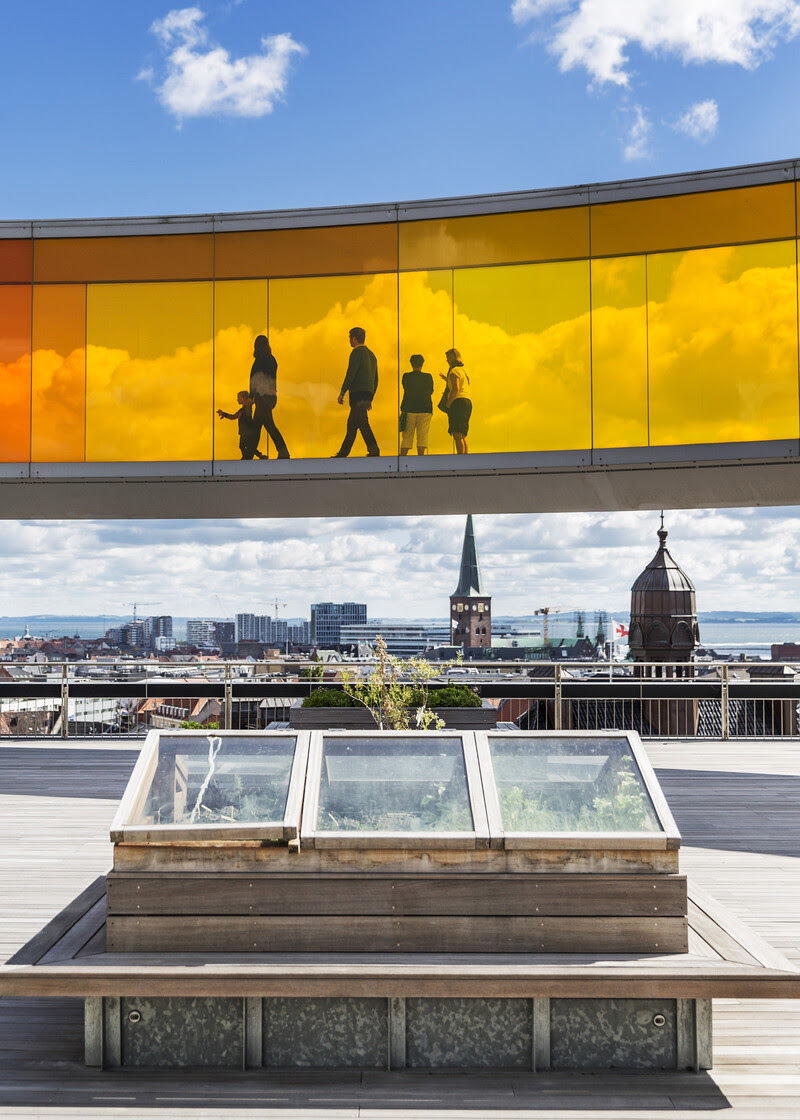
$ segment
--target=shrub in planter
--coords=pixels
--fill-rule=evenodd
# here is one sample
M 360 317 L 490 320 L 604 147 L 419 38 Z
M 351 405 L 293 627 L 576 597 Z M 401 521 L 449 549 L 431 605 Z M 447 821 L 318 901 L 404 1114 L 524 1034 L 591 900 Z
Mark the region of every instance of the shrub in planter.
M 346 693 L 333 689 L 315 689 L 303 701 L 303 707 L 324 707 L 347 708 L 361 706 Z

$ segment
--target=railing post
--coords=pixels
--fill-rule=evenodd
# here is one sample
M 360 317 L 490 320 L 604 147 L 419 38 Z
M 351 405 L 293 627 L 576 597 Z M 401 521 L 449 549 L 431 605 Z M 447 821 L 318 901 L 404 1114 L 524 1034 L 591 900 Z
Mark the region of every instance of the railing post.
M 232 726 L 232 687 L 231 668 L 230 664 L 226 662 L 225 666 L 224 689 L 224 703 L 223 726 L 225 730 L 231 730 Z
M 726 663 L 721 666 L 721 735 L 723 740 L 728 740 L 730 735 L 729 683 L 728 674 L 728 667 Z
M 556 662 L 554 669 L 554 730 L 562 730 L 562 666 Z
M 65 661 L 62 665 L 61 694 L 61 735 L 62 739 L 68 738 L 69 694 L 69 688 L 68 665 Z

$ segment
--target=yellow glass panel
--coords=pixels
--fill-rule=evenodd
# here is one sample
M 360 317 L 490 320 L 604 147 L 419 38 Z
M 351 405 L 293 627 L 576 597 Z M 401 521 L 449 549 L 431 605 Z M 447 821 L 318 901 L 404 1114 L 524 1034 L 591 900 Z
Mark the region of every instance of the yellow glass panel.
M 332 274 L 373 273 L 395 270 L 397 260 L 397 228 L 395 222 L 365 225 L 220 233 L 216 235 L 215 258 L 215 274 L 217 278 L 276 277 L 290 277 Z
M 648 442 L 646 260 L 644 256 L 596 259 L 591 266 L 593 443 L 595 447 L 647 446 Z
M 209 279 L 213 276 L 213 234 L 177 234 L 176 235 L 79 238 L 37 239 L 34 244 L 34 282 L 95 282 Z
M 238 422 L 216 417 L 216 409 L 232 414 L 238 411 L 237 393 L 250 389 L 250 372 L 253 361 L 254 340 L 257 335 L 267 333 L 267 302 L 268 286 L 266 280 L 216 282 L 214 289 L 215 313 L 214 426 L 214 456 L 218 459 L 240 459 Z M 266 437 L 261 436 L 260 450 L 267 454 Z
M 32 373 L 33 395 L 32 420 L 32 460 L 40 462 L 79 462 L 85 456 L 86 290 L 84 285 L 36 285 L 33 294 L 33 352 Z
M 677 249 L 796 237 L 794 187 L 791 182 L 771 185 L 597 205 L 591 207 L 592 256 L 620 255 L 650 251 Z
M 2 421 L 0 425 L 0 462 L 28 462 L 30 455 L 31 364 L 31 285 L 0 285 L 0 386 L 2 390 Z
M 269 338 L 278 366 L 278 406 L 274 415 L 292 457 L 324 457 L 336 454 L 344 436 L 349 407 L 336 403 L 350 357 L 349 328 L 359 326 L 366 330 L 366 345 L 377 355 L 379 382 L 369 421 L 383 454 L 396 454 L 398 409 L 397 380 L 397 274 L 367 275 L 269 281 Z M 365 455 L 365 446 L 359 434 L 351 454 L 357 456 Z
M 402 400 L 402 375 L 411 368 L 409 359 L 412 354 L 421 354 L 425 359 L 423 370 L 433 376 L 434 382 L 432 419 L 428 437 L 429 454 L 447 453 L 452 450 L 452 439 L 448 434 L 447 416 L 436 408 L 445 384 L 437 375 L 446 372 L 447 366 L 444 353 L 453 346 L 453 302 L 452 297 L 453 275 L 451 269 L 431 272 L 408 272 L 399 274 L 400 395 Z
M 473 409 L 470 425 L 469 450 L 475 452 L 529 451 L 591 447 L 591 407 L 589 299 L 589 261 L 579 261 L 455 271 L 454 275 L 455 345 L 460 351 L 468 377 Z
M 210 460 L 212 453 L 213 364 L 212 355 L 212 283 L 185 283 L 90 285 L 87 290 L 87 461 L 111 461 Z
M 399 252 L 400 268 L 414 270 L 578 258 L 589 256 L 589 207 L 576 207 L 470 217 L 403 222 L 399 226 Z
M 796 254 L 795 241 L 648 256 L 648 334 L 650 390 L 650 436 L 652 444 L 678 444 L 798 438 L 798 371 Z

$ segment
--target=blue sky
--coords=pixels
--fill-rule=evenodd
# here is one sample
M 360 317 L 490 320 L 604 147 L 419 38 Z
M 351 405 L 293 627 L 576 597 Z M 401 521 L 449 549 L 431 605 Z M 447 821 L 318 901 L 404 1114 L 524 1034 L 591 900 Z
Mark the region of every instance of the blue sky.
M 797 154 L 800 126 L 797 78 L 800 58 L 800 4 L 793 0 L 432 0 L 407 0 L 402 6 L 373 0 L 227 0 L 178 9 L 162 3 L 35 2 L 5 7 L 0 95 L 3 112 L 4 173 L 0 182 L 0 217 L 31 218 L 193 212 L 340 204 L 545 187 L 783 158 Z
M 800 0 L 407 0 L 401 5 L 373 0 L 231 0 L 181 8 L 166 3 L 34 0 L 4 7 L 1 79 L 3 167 L 0 183 L 0 219 L 206 212 L 347 204 L 547 187 L 788 158 L 800 154 Z M 463 517 L 434 518 L 197 522 L 5 522 L 0 547 L 0 614 L 117 610 L 136 597 L 181 615 L 260 610 L 276 594 L 290 614 L 303 614 L 316 598 L 365 598 L 373 615 L 443 615 L 460 553 Z M 544 604 L 624 610 L 632 581 L 654 552 L 657 515 L 640 513 L 477 518 L 482 557 L 497 612 L 522 614 Z M 800 609 L 800 509 L 680 512 L 668 515 L 676 556 L 697 583 L 699 608 Z

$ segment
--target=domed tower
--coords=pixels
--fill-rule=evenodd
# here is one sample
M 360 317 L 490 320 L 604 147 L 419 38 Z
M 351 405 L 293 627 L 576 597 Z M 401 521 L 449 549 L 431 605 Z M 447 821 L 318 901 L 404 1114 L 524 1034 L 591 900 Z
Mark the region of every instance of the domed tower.
M 658 531 L 659 547 L 654 557 L 634 583 L 631 592 L 631 615 L 629 637 L 630 652 L 635 662 L 691 662 L 693 652 L 699 641 L 694 585 L 675 561 L 666 547 L 667 531 L 664 527 L 662 512 L 661 526 Z M 688 666 L 685 670 L 678 667 L 655 672 L 659 676 L 691 676 Z

